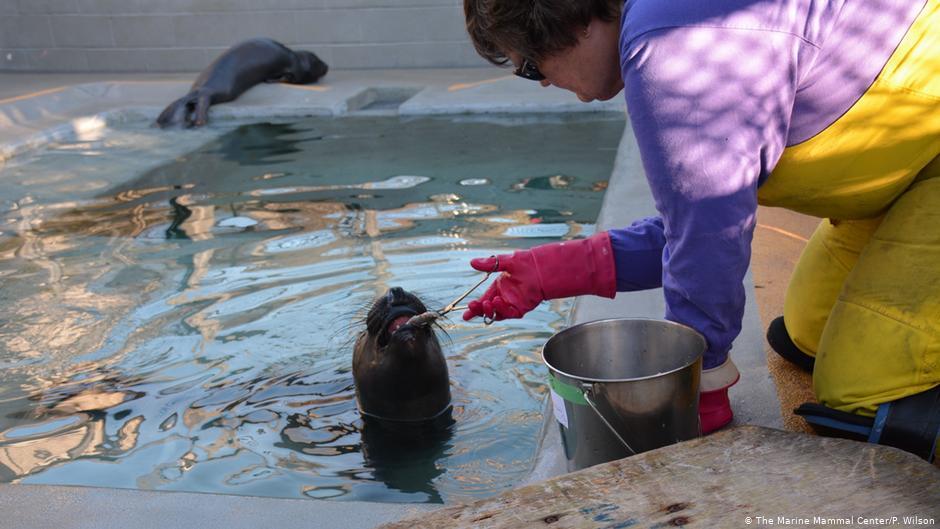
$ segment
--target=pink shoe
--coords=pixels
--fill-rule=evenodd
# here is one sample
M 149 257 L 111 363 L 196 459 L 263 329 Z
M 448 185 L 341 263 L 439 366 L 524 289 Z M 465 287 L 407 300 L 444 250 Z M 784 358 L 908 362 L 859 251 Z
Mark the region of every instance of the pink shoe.
M 703 370 L 700 390 L 699 415 L 702 435 L 707 435 L 729 424 L 734 419 L 727 390 L 738 381 L 740 377 L 738 370 L 729 357 L 722 365 L 711 369 Z
M 730 423 L 733 418 L 733 414 L 728 396 L 728 389 L 724 388 L 718 390 L 700 393 L 699 414 L 702 435 L 707 435 Z

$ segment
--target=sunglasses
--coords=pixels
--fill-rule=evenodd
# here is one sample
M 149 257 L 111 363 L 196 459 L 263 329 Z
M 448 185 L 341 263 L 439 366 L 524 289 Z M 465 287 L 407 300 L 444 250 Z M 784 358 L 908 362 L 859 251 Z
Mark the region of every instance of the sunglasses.
M 545 77 L 539 70 L 535 63 L 527 59 L 523 59 L 521 65 L 515 69 L 513 73 L 517 76 L 534 81 L 540 81 L 545 79 Z

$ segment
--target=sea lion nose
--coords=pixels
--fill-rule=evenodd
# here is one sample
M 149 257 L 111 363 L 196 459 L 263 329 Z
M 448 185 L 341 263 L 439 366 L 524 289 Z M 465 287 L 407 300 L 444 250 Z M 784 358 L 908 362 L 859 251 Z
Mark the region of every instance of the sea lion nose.
M 405 297 L 405 291 L 400 287 L 393 287 L 388 290 L 387 295 L 387 300 L 389 305 L 394 305 Z

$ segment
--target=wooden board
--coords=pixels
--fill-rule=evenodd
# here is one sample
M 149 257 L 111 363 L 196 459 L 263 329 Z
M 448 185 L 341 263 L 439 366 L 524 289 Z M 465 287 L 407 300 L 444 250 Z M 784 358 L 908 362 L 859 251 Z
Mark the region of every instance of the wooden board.
M 850 526 L 927 527 L 940 525 L 940 470 L 908 453 L 889 447 L 750 426 L 744 426 L 558 477 L 477 502 L 444 508 L 415 518 L 381 526 L 387 529 L 590 528 L 606 529 L 688 527 L 717 528 Z M 904 517 L 919 517 L 926 525 Z

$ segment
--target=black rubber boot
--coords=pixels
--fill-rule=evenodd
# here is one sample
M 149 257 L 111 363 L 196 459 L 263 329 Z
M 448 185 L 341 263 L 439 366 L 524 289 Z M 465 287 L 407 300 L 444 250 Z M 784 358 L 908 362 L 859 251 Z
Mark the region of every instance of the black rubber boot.
M 801 351 L 792 341 L 785 326 L 783 317 L 781 316 L 773 320 L 768 328 L 766 336 L 768 342 L 776 353 L 786 360 L 794 364 L 801 369 L 809 373 L 813 372 L 815 362 L 815 358 Z
M 887 404 L 882 404 L 876 416 L 870 441 L 899 448 L 912 453 L 930 462 L 934 461 L 938 441 L 940 437 L 940 386 L 936 386 L 930 390 L 903 398 Z
M 793 413 L 805 419 L 818 435 L 856 440 L 857 441 L 868 441 L 871 436 L 871 432 L 874 422 L 873 418 L 853 414 L 832 409 L 820 404 L 807 402 L 799 406 Z
M 940 441 L 940 385 L 929 390 L 880 405 L 874 418 L 866 417 L 832 409 L 817 403 L 804 403 L 793 412 L 804 418 L 819 435 L 844 438 L 896 447 L 916 455 L 932 463 L 937 455 L 937 448 Z

